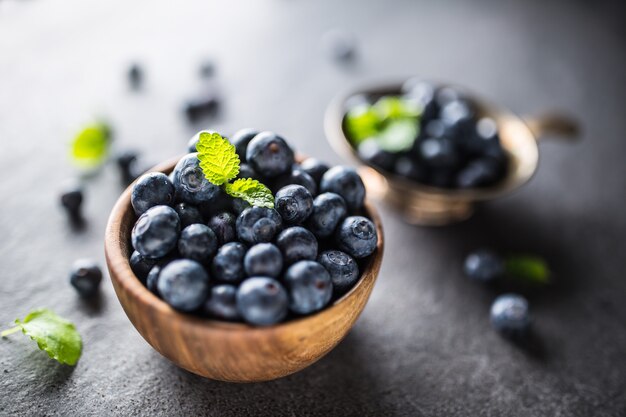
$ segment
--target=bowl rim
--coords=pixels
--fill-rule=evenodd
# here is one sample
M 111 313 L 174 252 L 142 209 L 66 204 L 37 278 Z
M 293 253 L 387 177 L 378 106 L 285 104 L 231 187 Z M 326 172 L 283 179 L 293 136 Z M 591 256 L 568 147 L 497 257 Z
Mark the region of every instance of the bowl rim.
M 152 309 L 160 314 L 168 316 L 173 320 L 180 320 L 191 326 L 198 326 L 208 329 L 217 329 L 236 332 L 256 332 L 269 331 L 273 332 L 304 324 L 318 315 L 336 308 L 354 295 L 360 287 L 364 286 L 369 281 L 376 281 L 379 270 L 376 274 L 369 274 L 365 272 L 381 267 L 384 251 L 384 234 L 381 218 L 371 200 L 366 197 L 364 204 L 364 211 L 376 227 L 378 240 L 376 249 L 360 272 L 361 276 L 351 289 L 325 308 L 313 314 L 304 316 L 296 316 L 292 319 L 269 326 L 255 326 L 239 322 L 231 322 L 199 316 L 177 311 L 154 294 L 139 280 L 130 267 L 129 256 L 125 254 L 123 248 L 132 250 L 132 246 L 121 241 L 123 217 L 127 215 L 135 216 L 130 203 L 130 196 L 136 179 L 122 193 L 113 207 L 106 226 L 104 247 L 107 267 L 109 268 L 111 281 L 124 288 L 126 293 L 131 295 L 135 302 L 146 304 Z M 167 174 L 172 171 L 176 164 L 186 153 L 158 164 L 146 172 L 161 172 Z M 303 155 L 297 155 L 297 159 L 304 159 Z M 115 287 L 118 300 L 120 295 Z
M 499 105 L 466 87 L 455 83 L 435 79 L 425 78 L 420 79 L 440 87 L 451 87 L 474 100 L 487 114 L 496 115 L 499 120 L 517 123 L 525 128 L 532 138 L 533 166 L 532 172 L 522 178 L 514 178 L 510 173 L 499 183 L 488 187 L 465 189 L 443 188 L 420 183 L 400 176 L 394 173 L 376 167 L 362 160 L 358 155 L 356 150 L 349 140 L 344 129 L 344 122 L 346 114 L 345 103 L 352 97 L 362 94 L 378 95 L 400 93 L 402 85 L 413 77 L 386 79 L 377 78 L 361 81 L 339 91 L 332 99 L 327 106 L 324 117 L 324 126 L 325 136 L 335 150 L 355 162 L 374 171 L 386 180 L 409 190 L 434 197 L 467 200 L 487 200 L 514 191 L 530 181 L 536 174 L 539 161 L 539 151 L 536 137 L 524 119 L 514 113 L 505 106 Z M 506 154 L 511 154 L 510 150 L 505 148 Z

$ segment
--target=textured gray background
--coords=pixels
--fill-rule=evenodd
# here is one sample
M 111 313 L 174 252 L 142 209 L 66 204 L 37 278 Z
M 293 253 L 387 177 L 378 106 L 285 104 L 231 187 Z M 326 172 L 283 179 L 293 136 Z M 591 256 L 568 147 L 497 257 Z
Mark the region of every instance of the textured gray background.
M 7 324 L 33 307 L 46 306 L 75 321 L 84 338 L 84 355 L 75 369 L 55 364 L 19 334 L 0 341 L 0 415 L 317 415 L 616 416 L 626 414 L 626 244 L 626 163 L 626 118 L 623 111 L 626 92 L 626 15 L 619 3 L 578 1 L 326 1 L 278 0 L 158 2 L 154 1 L 0 0 L 0 291 L 0 323 Z M 67 268 L 76 257 L 94 257 L 103 262 L 102 235 L 108 214 L 121 189 L 112 166 L 89 185 L 86 206 L 88 229 L 73 233 L 57 205 L 57 189 L 75 173 L 68 162 L 66 142 L 82 123 L 102 114 L 114 122 L 119 147 L 138 147 L 151 163 L 179 153 L 196 128 L 184 124 L 179 104 L 202 84 L 195 75 L 202 57 L 213 57 L 217 64 L 217 82 L 226 99 L 221 117 L 213 126 L 228 132 L 245 125 L 277 130 L 302 150 L 336 164 L 340 161 L 323 138 L 322 119 L 325 106 L 337 90 L 360 78 L 415 74 L 463 83 L 521 114 L 535 114 L 544 109 L 563 108 L 579 118 L 584 126 L 583 141 L 575 145 L 553 142 L 541 144 L 541 167 L 532 182 L 517 194 L 484 207 L 472 220 L 454 227 L 431 229 L 408 227 L 383 208 L 388 248 L 380 277 L 366 310 L 347 339 L 323 360 L 301 373 L 268 384 L 235 385 L 208 381 L 178 369 L 153 351 L 132 327 L 119 305 L 109 280 L 104 281 L 102 298 L 94 306 L 81 302 L 67 283 Z M 550 261 L 559 282 L 550 290 L 530 295 L 537 339 L 531 349 L 520 349 L 491 331 L 486 314 L 496 292 L 466 281 L 459 270 L 464 254 L 479 245 L 540 254 Z M 328 61 L 320 44 L 323 33 L 334 26 L 353 31 L 360 41 L 359 60 L 348 68 Z M 131 95 L 124 82 L 125 65 L 132 60 L 142 61 L 148 73 L 144 93 Z

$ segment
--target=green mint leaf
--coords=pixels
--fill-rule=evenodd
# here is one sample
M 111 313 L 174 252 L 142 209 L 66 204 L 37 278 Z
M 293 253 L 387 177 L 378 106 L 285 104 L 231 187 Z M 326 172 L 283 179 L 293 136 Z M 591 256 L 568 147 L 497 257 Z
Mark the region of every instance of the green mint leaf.
M 421 114 L 421 107 L 416 103 L 397 96 L 386 96 L 381 98 L 374 104 L 373 109 L 378 115 L 379 118 L 383 120 L 391 120 L 411 118 L 414 119 L 418 118 Z
M 23 320 L 15 319 L 16 327 L 2 332 L 0 335 L 4 337 L 21 329 L 24 334 L 28 336 L 33 340 L 37 342 L 39 348 L 47 352 L 50 358 L 54 359 L 61 363 L 69 365 L 75 365 L 80 357 L 82 350 L 82 340 L 73 323 L 66 320 L 47 309 L 38 309 L 30 312 Z
M 550 271 L 545 261 L 539 257 L 524 255 L 517 256 L 509 256 L 505 261 L 505 268 L 507 276 L 514 280 L 526 283 L 543 285 L 550 283 Z
M 274 208 L 274 198 L 270 189 L 258 181 L 250 178 L 238 179 L 232 183 L 227 183 L 225 186 L 225 191 L 233 197 L 242 199 L 253 206 L 270 208 Z
M 201 167 L 207 180 L 216 185 L 221 185 L 238 176 L 240 161 L 234 146 L 226 139 L 217 133 L 201 132 L 198 143 L 196 146 Z
M 82 131 L 79 132 L 73 140 L 71 146 L 71 156 L 74 162 L 81 167 L 90 168 L 100 165 L 107 157 L 112 137 L 111 130 L 107 124 L 103 123 L 97 123 L 85 127 Z
M 418 127 L 417 120 L 413 119 L 400 119 L 398 120 L 390 121 L 385 128 L 381 131 L 377 137 L 378 143 L 383 150 L 394 153 L 406 151 L 411 149 L 416 139 L 418 132 Z
M 346 115 L 345 122 L 347 131 L 352 142 L 356 145 L 360 144 L 364 140 L 377 135 L 380 128 L 381 119 L 377 113 L 370 105 L 361 105 L 351 109 L 350 109 Z

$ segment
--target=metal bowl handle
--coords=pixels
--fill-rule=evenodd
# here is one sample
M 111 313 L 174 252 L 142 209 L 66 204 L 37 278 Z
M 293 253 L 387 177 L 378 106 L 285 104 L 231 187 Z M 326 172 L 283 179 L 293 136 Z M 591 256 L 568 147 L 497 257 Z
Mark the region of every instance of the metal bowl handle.
M 556 112 L 549 112 L 538 116 L 525 118 L 525 122 L 538 140 L 548 137 L 556 137 L 571 141 L 578 139 L 580 132 L 580 127 L 578 122 L 572 117 Z

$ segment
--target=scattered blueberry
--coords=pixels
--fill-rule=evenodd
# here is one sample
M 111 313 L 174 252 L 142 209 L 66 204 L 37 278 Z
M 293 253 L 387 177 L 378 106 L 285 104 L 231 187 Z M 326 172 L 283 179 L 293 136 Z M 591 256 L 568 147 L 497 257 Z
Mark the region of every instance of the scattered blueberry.
M 301 260 L 315 260 L 318 252 L 318 243 L 316 238 L 310 231 L 303 227 L 299 226 L 294 226 L 286 229 L 279 234 L 276 240 L 276 244 L 280 249 L 283 254 L 284 262 L 287 266 Z
M 133 248 L 143 256 L 149 258 L 159 258 L 165 256 L 176 247 L 180 231 L 180 220 L 175 210 L 170 207 L 161 205 L 150 208 L 145 213 L 140 216 L 132 230 L 131 237 Z
M 211 89 L 204 91 L 196 97 L 188 100 L 185 104 L 184 111 L 187 118 L 191 123 L 194 123 L 205 117 L 212 117 L 216 115 L 220 105 L 220 98 L 216 91 Z
M 328 192 L 317 196 L 313 202 L 313 208 L 307 224 L 310 230 L 319 238 L 326 238 L 332 236 L 338 224 L 347 216 L 347 207 L 343 198 L 337 194 Z
M 199 71 L 199 75 L 203 78 L 209 78 L 213 76 L 215 72 L 215 65 L 213 61 L 209 60 L 205 60 L 200 66 Z
M 292 312 L 299 314 L 310 314 L 319 310 L 326 306 L 332 297 L 333 291 L 333 285 L 328 271 L 320 264 L 316 262 L 308 260 L 303 260 L 294 264 L 287 269 L 285 276 L 285 281 L 289 296 L 289 307 Z
M 354 259 L 346 253 L 336 250 L 330 250 L 321 253 L 317 259 L 317 262 L 323 266 L 328 271 L 333 285 L 334 293 L 338 295 L 345 293 L 358 281 L 359 275 L 359 270 L 358 265 Z
M 100 267 L 94 261 L 87 259 L 80 259 L 75 261 L 72 267 L 70 277 L 70 284 L 74 287 L 81 297 L 91 297 L 98 293 L 100 283 L 102 279 L 102 273 Z
M 363 206 L 365 195 L 365 187 L 358 173 L 352 167 L 337 166 L 328 170 L 322 177 L 320 188 L 320 192 L 332 192 L 342 196 L 350 210 L 359 210 Z
M 209 276 L 200 263 L 192 260 L 184 259 L 179 259 L 171 262 L 162 268 L 158 276 L 157 289 L 164 301 L 177 310 L 190 312 L 197 309 L 203 304 L 207 297 L 209 292 Z
M 203 217 L 200 211 L 197 207 L 193 205 L 188 203 L 183 202 L 176 204 L 173 208 L 177 213 L 180 219 L 182 229 L 192 224 L 203 223 L 204 221 Z
M 134 63 L 129 67 L 127 75 L 130 86 L 133 89 L 138 89 L 142 87 L 144 76 L 143 71 L 139 64 Z
M 244 163 L 246 162 L 246 154 L 248 145 L 253 138 L 260 132 L 256 129 L 246 128 L 238 131 L 231 137 L 230 142 L 235 146 L 236 150 L 241 162 Z
M 165 173 L 153 172 L 144 175 L 140 177 L 133 187 L 131 197 L 131 203 L 136 214 L 140 215 L 152 207 L 159 205 L 168 205 L 173 203 L 175 194 L 174 186 Z
M 294 155 L 293 151 L 285 141 L 284 139 L 272 132 L 262 132 L 255 136 L 249 143 L 246 152 L 246 160 L 256 172 L 262 173 L 265 177 L 275 177 L 288 172 L 291 168 L 294 162 Z
M 214 255 L 218 246 L 218 239 L 214 232 L 207 226 L 203 224 L 193 224 L 182 230 L 178 243 L 178 248 L 179 252 L 182 257 L 194 260 L 203 263 L 208 262 Z
M 231 242 L 225 244 L 219 248 L 212 262 L 212 268 L 211 270 L 214 278 L 219 281 L 236 284 L 245 278 L 244 259 L 247 249 L 242 243 L 236 242 Z
M 486 249 L 481 249 L 471 253 L 466 257 L 464 265 L 464 271 L 467 276 L 472 279 L 483 282 L 491 282 L 503 276 L 505 272 L 505 264 L 503 259 L 493 251 Z
M 236 228 L 238 237 L 243 243 L 251 244 L 269 242 L 282 230 L 282 218 L 277 210 L 259 207 L 251 207 L 244 210 L 238 217 L 236 221 Z
M 157 260 L 144 257 L 138 251 L 134 251 L 131 255 L 129 260 L 130 266 L 133 271 L 139 280 L 145 283 L 147 277 L 150 271 L 156 264 Z
M 78 184 L 72 184 L 68 186 L 61 192 L 60 199 L 61 204 L 71 218 L 78 218 L 82 217 L 82 204 L 84 199 L 82 187 Z
M 353 60 L 356 54 L 356 40 L 352 34 L 343 30 L 333 29 L 325 33 L 323 39 L 324 46 L 329 56 L 333 59 L 340 62 L 347 62 Z
M 251 324 L 261 326 L 266 326 L 275 324 L 281 321 L 287 316 L 288 310 L 288 296 L 283 286 L 277 281 L 268 277 L 255 277 L 245 280 L 239 287 L 236 298 L 238 311 L 245 321 Z
M 248 276 L 265 276 L 275 278 L 277 278 L 281 272 L 283 267 L 283 258 L 279 249 L 274 245 L 270 243 L 260 243 L 251 247 L 246 254 L 244 258 L 244 267 L 245 271 Z
M 220 244 L 221 245 L 235 240 L 237 236 L 236 233 L 236 216 L 229 212 L 225 211 L 217 214 L 211 217 L 208 222 L 208 225 L 213 231 L 217 237 Z
M 136 174 L 137 174 L 136 166 L 138 157 L 138 153 L 132 150 L 128 150 L 119 153 L 116 155 L 115 160 L 117 166 L 120 172 L 121 179 L 123 184 L 129 184 L 137 178 Z
M 300 169 L 306 173 L 313 178 L 317 185 L 319 184 L 323 175 L 329 168 L 329 166 L 322 162 L 314 158 L 306 158 L 300 165 Z
M 376 228 L 370 220 L 361 216 L 352 216 L 346 218 L 341 224 L 336 232 L 336 236 L 338 245 L 341 250 L 356 258 L 363 258 L 373 253 L 376 249 L 378 238 Z
M 210 205 L 215 203 L 220 194 L 219 187 L 209 182 L 205 177 L 202 170 L 199 165 L 199 161 L 197 157 L 197 153 L 191 153 L 181 158 L 174 169 L 172 177 L 172 181 L 176 191 L 176 198 L 181 201 L 200 206 L 205 205 Z
M 275 199 L 275 207 L 277 211 L 287 223 L 298 224 L 304 222 L 309 216 L 313 209 L 313 199 L 311 193 L 304 187 L 300 185 L 287 185 L 279 190 L 276 194 Z
M 240 320 L 240 316 L 238 312 L 236 299 L 237 289 L 234 285 L 222 284 L 212 287 L 208 298 L 203 305 L 203 311 L 210 316 L 221 320 L 232 321 L 236 321 Z
M 491 307 L 490 318 L 492 326 L 498 331 L 506 335 L 514 336 L 523 335 L 529 329 L 531 321 L 530 319 L 528 302 L 523 296 L 515 294 L 504 294 L 496 298 Z

